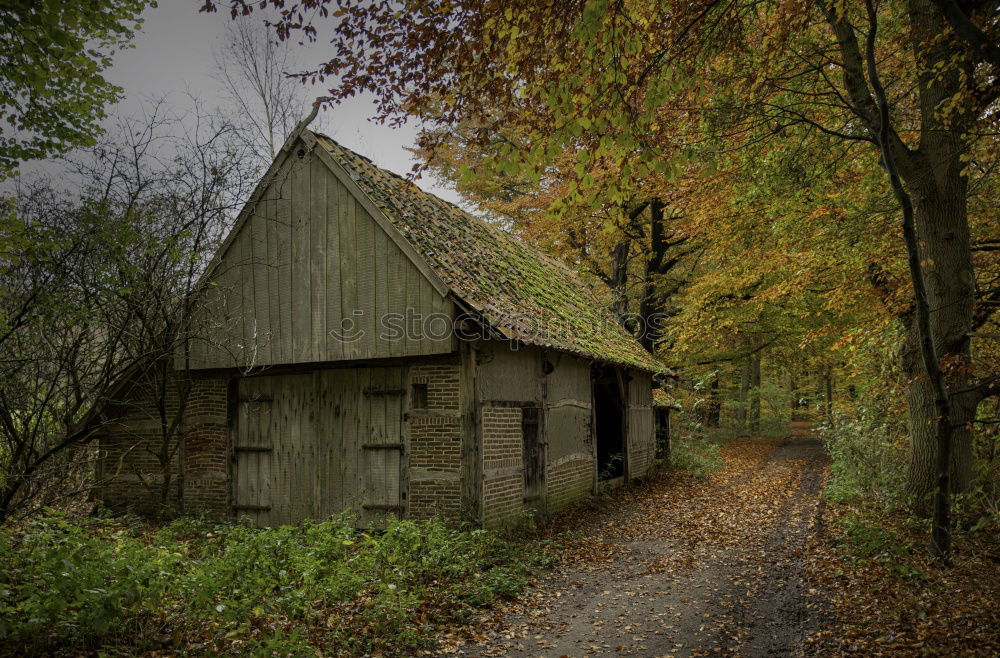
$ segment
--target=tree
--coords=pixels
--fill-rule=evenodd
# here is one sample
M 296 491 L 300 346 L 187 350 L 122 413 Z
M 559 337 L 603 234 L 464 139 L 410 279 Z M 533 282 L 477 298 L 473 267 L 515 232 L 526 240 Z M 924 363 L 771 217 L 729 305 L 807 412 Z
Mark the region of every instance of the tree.
M 150 483 L 165 503 L 171 486 L 170 467 L 178 448 L 188 380 L 185 367 L 167 368 L 192 338 L 185 318 L 190 317 L 191 292 L 209 256 L 219 244 L 255 178 L 249 171 L 249 160 L 232 124 L 193 109 L 183 125 L 178 117 L 165 116 L 159 103 L 140 119 L 121 119 L 111 138 L 73 156 L 70 168 L 81 181 L 80 191 L 70 194 L 44 178 L 19 192 L 16 220 L 8 223 L 0 276 L 0 365 L 6 374 L 0 382 L 0 521 L 80 491 L 63 485 L 81 466 L 93 463 L 90 444 L 112 418 L 106 412 L 109 406 L 125 404 L 136 389 L 158 402 L 158 440 L 136 443 L 129 450 L 149 450 L 161 467 L 162 477 Z M 165 399 L 175 389 L 179 404 L 171 409 Z
M 295 66 L 288 41 L 279 41 L 261 20 L 243 20 L 228 23 L 223 42 L 215 52 L 215 76 L 222 85 L 234 107 L 247 123 L 245 137 L 264 169 L 273 161 L 281 145 L 300 119 L 307 104 L 303 84 L 289 76 Z
M 78 146 L 92 145 L 100 130 L 100 123 L 105 117 L 104 108 L 120 98 L 121 90 L 103 78 L 102 72 L 110 65 L 114 52 L 128 47 L 141 23 L 140 14 L 150 4 L 150 0 L 99 0 L 84 2 L 63 2 L 59 0 L 6 0 L 0 8 L 0 116 L 5 126 L 0 142 L 0 177 L 8 176 L 22 161 L 58 155 Z
M 585 141 L 561 154 L 537 181 L 510 171 L 493 177 L 463 176 L 461 172 L 484 167 L 496 145 L 520 140 L 513 132 L 504 129 L 490 135 L 486 149 L 477 146 L 485 129 L 479 121 L 448 130 L 438 129 L 428 141 L 434 144 L 433 151 L 413 149 L 436 175 L 454 182 L 458 191 L 486 215 L 544 251 L 562 258 L 580 273 L 603 284 L 609 293 L 608 308 L 628 330 L 632 331 L 647 350 L 655 351 L 664 338 L 664 320 L 676 312 L 670 301 L 688 278 L 691 263 L 700 249 L 681 224 L 675 190 L 646 185 L 638 186 L 627 201 L 605 199 L 598 205 L 566 203 L 558 213 L 549 212 L 550 205 L 565 196 L 567 180 L 580 167 L 588 147 Z M 615 177 L 615 170 L 592 172 L 599 181 L 601 176 Z
M 283 38 L 299 29 L 313 39 L 319 33 L 304 9 L 320 8 L 309 16 L 327 17 L 332 3 L 337 21 L 329 34 L 336 56 L 305 77 L 321 82 L 335 76 L 334 99 L 368 90 L 378 98 L 380 116 L 400 121 L 409 115 L 444 126 L 488 116 L 494 126 L 518 126 L 523 142 L 496 145 L 487 172 L 518 172 L 536 181 L 551 163 L 582 140 L 590 143 L 581 170 L 566 186 L 565 200 L 595 204 L 630 199 L 636 183 L 654 175 L 673 179 L 708 152 L 715 161 L 731 159 L 736 151 L 764 143 L 771 152 L 781 150 L 786 135 L 807 132 L 815 143 L 865 145 L 876 154 L 904 218 L 902 229 L 913 293 L 902 319 L 910 326 L 900 359 L 910 383 L 912 454 L 909 481 L 917 505 L 936 491 L 935 551 L 947 552 L 947 494 L 969 485 L 973 441 L 969 428 L 980 400 L 997 392 L 971 361 L 970 335 L 991 316 L 1000 288 L 977 289 L 969 214 L 970 157 L 980 151 L 995 159 L 996 148 L 977 150 L 978 143 L 995 143 L 997 69 L 979 35 L 995 35 L 999 19 L 990 0 L 963 3 L 902 0 L 861 5 L 799 0 L 778 4 L 700 2 L 659 4 L 590 0 L 576 4 L 521 2 L 414 2 L 397 5 L 311 0 L 285 7 L 276 29 Z M 595 185 L 594 166 L 614 168 L 619 181 Z M 253 10 L 253 2 L 231 0 L 233 15 Z

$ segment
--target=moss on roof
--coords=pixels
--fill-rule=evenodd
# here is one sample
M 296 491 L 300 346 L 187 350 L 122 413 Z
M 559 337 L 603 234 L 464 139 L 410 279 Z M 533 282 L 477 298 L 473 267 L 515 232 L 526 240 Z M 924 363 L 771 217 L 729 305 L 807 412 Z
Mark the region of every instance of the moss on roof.
M 663 389 L 653 389 L 653 407 L 663 407 L 680 408 L 677 402 L 670 393 Z
M 313 133 L 319 143 L 348 173 L 361 189 L 423 257 L 427 263 L 459 299 L 505 337 L 531 345 L 556 349 L 602 361 L 653 371 L 663 370 L 663 366 L 623 329 L 583 282 L 564 264 L 528 246 L 512 235 L 448 202 L 422 190 L 410 181 L 376 166 L 368 159 L 338 144 L 325 135 Z

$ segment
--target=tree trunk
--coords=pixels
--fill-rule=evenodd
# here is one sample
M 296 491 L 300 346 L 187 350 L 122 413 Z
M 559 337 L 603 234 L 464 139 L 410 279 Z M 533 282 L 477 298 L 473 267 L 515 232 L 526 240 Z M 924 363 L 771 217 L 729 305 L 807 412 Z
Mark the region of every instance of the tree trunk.
M 651 214 L 651 233 L 650 252 L 645 264 L 643 291 L 639 305 L 640 327 L 641 331 L 638 338 L 641 345 L 650 352 L 654 354 L 656 345 L 663 336 L 662 321 L 655 316 L 663 311 L 660 297 L 657 293 L 656 286 L 656 277 L 660 274 L 665 250 L 663 238 L 663 212 L 662 205 L 654 202 Z
M 832 424 L 833 404 L 833 374 L 832 367 L 828 367 L 825 374 L 825 399 L 824 404 L 827 423 Z
M 716 428 L 720 426 L 721 414 L 721 402 L 719 388 L 719 378 L 717 370 L 712 376 L 710 387 L 710 393 L 707 420 L 707 426 Z
M 747 356 L 742 365 L 741 372 L 741 380 L 738 400 L 739 404 L 737 411 L 737 418 L 739 433 L 742 437 L 747 434 L 747 409 L 749 391 L 751 386 L 751 381 L 752 357 Z
M 752 435 L 759 434 L 760 430 L 761 412 L 761 400 L 760 396 L 761 376 L 761 360 L 759 354 L 755 354 L 750 356 L 750 382 L 751 388 L 749 392 L 750 399 L 749 404 L 749 430 Z
M 799 406 L 799 399 L 797 393 L 797 383 L 794 376 L 789 376 L 789 390 L 790 398 L 789 402 L 790 412 L 790 417 L 791 421 L 795 421 L 796 419 Z
M 612 253 L 610 280 L 611 296 L 611 312 L 622 322 L 626 317 L 628 310 L 628 259 L 631 243 L 628 238 L 623 238 L 616 245 Z
M 965 492 L 971 480 L 973 436 L 970 428 L 979 402 L 968 373 L 970 350 L 968 334 L 972 326 L 974 302 L 974 276 L 970 238 L 967 219 L 965 179 L 955 172 L 944 181 L 939 179 L 917 187 L 914 199 L 916 225 L 921 243 L 934 343 L 945 370 L 951 402 L 952 446 L 950 452 L 950 488 L 952 492 Z M 926 514 L 929 495 L 937 486 L 937 430 L 934 388 L 923 367 L 916 328 L 912 322 L 901 352 L 903 371 L 909 383 L 908 405 L 912 446 L 908 474 L 908 492 L 914 496 L 917 510 Z

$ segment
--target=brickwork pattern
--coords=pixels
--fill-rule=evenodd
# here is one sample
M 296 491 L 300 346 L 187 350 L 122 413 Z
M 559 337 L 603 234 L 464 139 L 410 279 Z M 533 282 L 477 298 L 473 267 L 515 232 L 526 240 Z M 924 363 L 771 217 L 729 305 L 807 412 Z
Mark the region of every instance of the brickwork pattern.
M 483 494 L 485 501 L 483 508 L 483 522 L 486 527 L 494 527 L 501 526 L 513 519 L 523 510 L 524 502 L 523 474 L 518 474 L 491 478 L 486 480 L 483 487 Z
M 176 507 L 182 500 L 185 511 L 203 513 L 220 519 L 228 513 L 228 471 L 227 380 L 223 378 L 194 379 L 179 434 L 184 446 L 176 450 L 170 469 L 171 480 L 167 503 Z M 151 514 L 159 511 L 163 472 L 156 455 L 160 450 L 163 435 L 156 403 L 156 391 L 137 382 L 126 388 L 117 405 L 114 418 L 100 438 L 102 457 L 99 477 L 105 483 L 99 495 L 111 509 L 130 509 L 140 513 Z M 178 412 L 178 393 L 172 386 L 165 399 L 166 421 L 171 422 Z M 176 437 L 170 448 L 176 448 Z
M 423 519 L 434 517 L 457 518 L 461 515 L 462 442 L 460 408 L 460 367 L 456 364 L 426 364 L 410 367 L 410 383 L 427 385 L 427 409 L 409 409 L 407 416 L 409 443 L 408 453 L 410 478 L 408 490 L 408 511 L 410 518 Z
M 482 411 L 482 426 L 484 471 L 508 468 L 521 468 L 523 455 L 522 418 L 522 410 L 517 407 L 484 407 Z
M 547 511 L 551 513 L 562 509 L 591 495 L 593 486 L 595 465 L 593 458 L 580 458 L 550 467 L 547 471 L 546 487 L 547 491 Z
M 410 417 L 410 468 L 442 472 L 458 472 L 461 465 L 461 439 L 459 417 Z
M 522 511 L 524 502 L 523 461 L 522 410 L 518 407 L 500 407 L 484 406 L 482 410 L 481 426 L 483 469 L 483 521 L 486 526 L 499 526 L 515 517 Z
M 421 520 L 436 517 L 450 519 L 458 519 L 461 514 L 461 491 L 457 481 L 438 480 L 411 481 L 409 489 L 409 502 L 410 518 Z
M 428 388 L 428 409 L 439 411 L 459 411 L 460 401 L 460 379 L 459 366 L 451 364 L 430 364 L 411 367 L 411 384 L 426 384 Z

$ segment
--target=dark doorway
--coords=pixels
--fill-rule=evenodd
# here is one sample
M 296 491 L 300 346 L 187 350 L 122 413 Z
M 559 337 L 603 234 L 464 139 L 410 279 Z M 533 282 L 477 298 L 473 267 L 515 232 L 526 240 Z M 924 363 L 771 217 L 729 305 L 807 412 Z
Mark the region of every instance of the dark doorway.
M 654 406 L 654 414 L 656 445 L 656 459 L 669 461 L 670 455 L 670 408 L 666 406 Z
M 614 480 L 625 476 L 625 411 L 621 378 L 616 368 L 607 366 L 593 368 L 594 408 L 594 416 L 599 480 L 604 481 Z
M 541 440 L 540 423 L 540 409 L 536 407 L 522 407 L 523 460 L 524 470 L 524 498 L 525 502 L 534 501 L 543 498 L 545 491 L 545 447 Z

